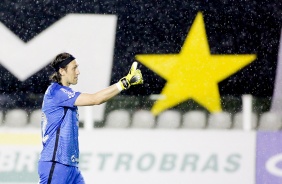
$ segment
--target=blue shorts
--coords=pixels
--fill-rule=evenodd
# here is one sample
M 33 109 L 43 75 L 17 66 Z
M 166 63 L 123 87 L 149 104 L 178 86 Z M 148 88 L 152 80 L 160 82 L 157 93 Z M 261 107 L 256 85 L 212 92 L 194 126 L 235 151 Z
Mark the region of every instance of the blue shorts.
M 84 180 L 81 174 L 81 173 L 77 167 L 64 165 L 56 162 L 45 162 L 39 161 L 38 164 L 38 171 L 39 177 L 40 179 L 39 184 L 85 184 Z

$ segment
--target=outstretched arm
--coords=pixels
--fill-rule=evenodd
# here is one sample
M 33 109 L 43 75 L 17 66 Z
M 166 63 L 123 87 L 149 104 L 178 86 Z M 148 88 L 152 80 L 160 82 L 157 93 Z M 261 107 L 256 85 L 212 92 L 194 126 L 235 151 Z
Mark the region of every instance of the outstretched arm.
M 93 94 L 81 93 L 77 98 L 75 102 L 75 105 L 78 106 L 82 106 L 97 105 L 101 104 L 120 93 L 120 91 L 117 86 L 118 85 L 114 84 L 98 92 Z
M 76 107 L 77 106 L 83 106 L 98 105 L 103 103 L 107 101 L 118 94 L 123 90 L 129 89 L 128 88 L 132 85 L 136 85 L 141 84 L 143 83 L 143 79 L 141 71 L 137 68 L 137 62 L 134 62 L 132 65 L 128 75 L 120 79 L 117 83 L 106 88 L 100 91 L 93 94 L 81 93 L 77 98 L 75 102 Z

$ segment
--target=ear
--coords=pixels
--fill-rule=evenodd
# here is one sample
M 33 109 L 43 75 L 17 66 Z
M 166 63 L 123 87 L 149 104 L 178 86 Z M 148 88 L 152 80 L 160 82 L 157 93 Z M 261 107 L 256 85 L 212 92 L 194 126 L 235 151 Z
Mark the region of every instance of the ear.
M 66 74 L 66 70 L 62 68 L 60 68 L 59 71 L 60 75 L 63 76 Z

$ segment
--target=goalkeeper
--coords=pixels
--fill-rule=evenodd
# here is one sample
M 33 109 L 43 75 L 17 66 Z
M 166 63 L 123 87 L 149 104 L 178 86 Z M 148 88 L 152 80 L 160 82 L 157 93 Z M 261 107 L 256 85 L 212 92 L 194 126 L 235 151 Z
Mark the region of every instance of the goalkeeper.
M 79 73 L 78 64 L 73 56 L 67 53 L 62 53 L 58 55 L 50 65 L 55 69 L 55 73 L 50 78 L 52 82 L 45 93 L 42 106 L 42 113 L 41 130 L 43 147 L 38 164 L 39 183 L 44 184 L 85 184 L 84 180 L 78 168 L 79 157 L 78 136 L 78 117 L 77 106 L 85 106 L 98 105 L 103 103 L 120 93 L 123 90 L 129 89 L 133 85 L 143 84 L 143 80 L 141 72 L 137 67 L 137 62 L 133 63 L 129 72 L 126 76 L 120 79 L 117 83 L 106 88 L 94 94 L 89 94 L 73 91 L 69 86 L 77 84 Z

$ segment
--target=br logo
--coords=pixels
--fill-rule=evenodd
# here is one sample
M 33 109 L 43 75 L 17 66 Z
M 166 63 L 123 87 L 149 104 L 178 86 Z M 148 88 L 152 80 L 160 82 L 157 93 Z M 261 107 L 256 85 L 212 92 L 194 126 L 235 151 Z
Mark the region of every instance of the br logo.
M 280 166 L 279 168 L 279 163 L 281 163 L 282 161 L 282 154 L 278 154 L 268 159 L 265 165 L 266 168 L 268 172 L 275 176 L 280 177 L 282 177 L 282 170 Z

